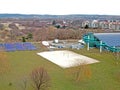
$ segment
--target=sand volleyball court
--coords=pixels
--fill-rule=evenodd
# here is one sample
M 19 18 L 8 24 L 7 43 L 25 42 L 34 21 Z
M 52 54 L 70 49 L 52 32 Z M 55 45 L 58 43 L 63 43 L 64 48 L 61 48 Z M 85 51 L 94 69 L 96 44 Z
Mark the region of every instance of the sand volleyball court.
M 99 61 L 85 56 L 75 53 L 71 51 L 66 50 L 62 50 L 60 51 L 48 51 L 37 53 L 37 54 L 50 61 L 58 65 L 63 68 L 67 68 L 76 66 L 82 64 L 90 64 L 99 62 Z

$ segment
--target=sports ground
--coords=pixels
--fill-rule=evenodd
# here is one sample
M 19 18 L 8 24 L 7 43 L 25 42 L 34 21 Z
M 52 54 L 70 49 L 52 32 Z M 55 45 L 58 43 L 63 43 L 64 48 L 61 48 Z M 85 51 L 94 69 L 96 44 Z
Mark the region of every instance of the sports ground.
M 49 51 L 37 53 L 39 55 L 56 64 L 63 68 L 68 68 L 77 66 L 83 64 L 90 64 L 99 62 L 99 61 L 85 56 L 75 53 L 71 51 L 65 50 L 60 50 L 56 51 Z

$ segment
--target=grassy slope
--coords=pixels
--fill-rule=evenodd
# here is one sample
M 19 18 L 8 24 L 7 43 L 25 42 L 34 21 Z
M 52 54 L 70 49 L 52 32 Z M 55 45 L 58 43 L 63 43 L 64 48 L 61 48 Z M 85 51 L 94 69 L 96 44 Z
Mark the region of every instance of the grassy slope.
M 119 71 L 119 77 L 120 75 L 120 59 L 117 61 L 119 61 L 117 65 L 116 62 L 114 55 L 113 57 L 113 53 L 107 53 L 105 52 L 100 54 L 98 50 L 92 49 L 94 50 L 86 51 L 85 49 L 77 51 L 79 50 L 74 50 L 75 52 L 86 55 L 93 58 L 98 59 L 99 59 L 100 63 L 90 65 L 90 66 L 92 73 L 91 79 L 90 79 L 83 81 L 78 82 L 80 83 L 75 83 L 75 82 L 68 78 L 66 78 L 65 71 L 65 69 L 63 69 L 52 63 L 39 56 L 35 55 L 37 51 L 25 51 L 13 52 L 9 52 L 7 53 L 8 55 L 10 66 L 10 71 L 5 74 L 0 76 L 0 90 L 22 90 L 20 84 L 22 82 L 22 78 L 27 77 L 29 77 L 30 73 L 33 69 L 38 67 L 40 66 L 44 66 L 47 70 L 51 78 L 51 85 L 50 90 L 119 90 L 120 88 L 120 78 L 118 77 L 116 77 Z M 27 90 L 33 90 L 33 88 L 31 86 L 31 84 L 29 80 L 27 87 Z M 12 83 L 12 85 L 9 85 L 9 83 Z

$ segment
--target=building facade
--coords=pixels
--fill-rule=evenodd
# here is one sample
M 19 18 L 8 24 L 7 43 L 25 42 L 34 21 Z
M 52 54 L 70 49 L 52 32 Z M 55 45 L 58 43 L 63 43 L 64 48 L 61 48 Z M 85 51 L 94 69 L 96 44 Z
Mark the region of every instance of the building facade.
M 87 24 L 89 28 L 94 28 L 94 29 L 98 28 L 103 29 L 108 29 L 116 31 L 120 31 L 120 22 L 118 21 L 105 21 L 107 20 L 103 21 L 94 20 L 92 21 L 84 21 L 82 24 L 82 28 L 84 28 Z

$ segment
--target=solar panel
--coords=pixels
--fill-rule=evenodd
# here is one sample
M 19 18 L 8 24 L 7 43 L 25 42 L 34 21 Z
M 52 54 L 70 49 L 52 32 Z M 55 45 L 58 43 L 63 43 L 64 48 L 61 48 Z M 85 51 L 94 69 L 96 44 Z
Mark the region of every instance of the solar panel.
M 25 42 L 24 45 L 27 50 L 36 50 L 36 48 L 33 44 L 29 42 Z
M 14 44 L 10 43 L 5 43 L 4 46 L 6 51 L 15 51 L 16 50 Z
M 15 46 L 16 50 L 26 50 L 26 49 L 23 45 L 23 43 L 15 43 Z
M 94 36 L 105 43 L 109 46 L 120 46 L 120 33 L 94 33 Z
M 2 43 L 0 43 L 0 51 L 4 50 L 4 47 Z
M 0 47 L 3 47 L 3 44 L 0 43 Z

